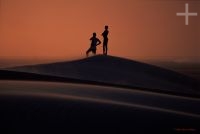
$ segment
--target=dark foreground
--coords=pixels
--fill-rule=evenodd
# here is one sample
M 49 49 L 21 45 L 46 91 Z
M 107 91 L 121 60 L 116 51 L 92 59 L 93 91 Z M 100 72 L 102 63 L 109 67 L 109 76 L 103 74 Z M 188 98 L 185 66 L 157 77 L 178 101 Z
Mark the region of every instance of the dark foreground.
M 195 134 L 199 132 L 200 124 L 200 112 L 199 107 L 200 103 L 200 99 L 187 97 L 175 96 L 136 90 L 131 90 L 120 88 L 78 84 L 46 82 L 16 81 L 7 81 L 1 80 L 0 83 L 1 86 L 0 91 L 0 133 L 124 133 L 122 134 L 131 133 L 157 133 L 168 134 L 175 133 L 180 134 L 184 133 Z

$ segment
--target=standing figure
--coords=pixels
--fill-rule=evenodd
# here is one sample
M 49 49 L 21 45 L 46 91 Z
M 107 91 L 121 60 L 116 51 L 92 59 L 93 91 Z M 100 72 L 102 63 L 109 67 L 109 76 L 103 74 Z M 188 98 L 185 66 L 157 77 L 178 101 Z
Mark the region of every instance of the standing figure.
M 102 33 L 103 39 L 103 54 L 106 55 L 107 55 L 108 47 L 108 36 L 109 30 L 108 32 L 108 27 L 106 24 L 104 32 Z
M 96 33 L 93 33 L 93 36 L 89 39 L 91 40 L 91 44 L 90 48 L 86 51 L 86 56 L 88 57 L 89 52 L 91 52 L 91 50 L 94 55 L 96 54 L 96 46 L 102 43 L 101 42 L 96 36 Z

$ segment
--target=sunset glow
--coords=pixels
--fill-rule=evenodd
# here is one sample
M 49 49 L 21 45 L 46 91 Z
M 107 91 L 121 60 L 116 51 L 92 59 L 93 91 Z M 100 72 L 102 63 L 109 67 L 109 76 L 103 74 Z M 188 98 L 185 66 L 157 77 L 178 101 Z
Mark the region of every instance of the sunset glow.
M 145 58 L 191 60 L 195 61 L 200 59 L 200 1 L 196 0 L 190 1 L 188 2 L 190 11 L 199 13 L 197 17 L 190 17 L 190 21 L 188 26 L 185 25 L 185 17 L 176 17 L 176 12 L 185 12 L 185 5 L 186 1 L 182 0 L 0 0 L 0 57 L 5 58 L 22 57 L 26 59 L 35 57 L 39 58 L 66 59 L 77 57 L 85 57 L 85 52 L 88 48 L 90 44 L 89 38 L 91 37 L 93 32 L 97 32 L 97 37 L 102 40 L 101 34 L 103 31 L 105 25 L 109 25 L 109 47 L 108 54 L 123 57 L 134 58 Z M 102 44 L 97 49 L 97 53 L 102 53 Z

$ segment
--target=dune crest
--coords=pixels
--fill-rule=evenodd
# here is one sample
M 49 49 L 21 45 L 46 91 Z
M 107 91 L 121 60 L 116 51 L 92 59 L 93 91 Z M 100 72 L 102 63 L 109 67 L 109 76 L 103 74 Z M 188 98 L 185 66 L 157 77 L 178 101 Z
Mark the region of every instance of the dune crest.
M 153 89 L 174 91 L 174 90 L 182 92 L 188 92 L 198 91 L 199 87 L 199 83 L 191 78 L 179 73 L 169 70 L 148 64 L 128 59 L 118 57 L 110 56 L 99 55 L 91 57 L 73 61 L 61 62 L 54 63 L 25 66 L 10 68 L 10 70 L 26 72 L 39 74 L 70 78 L 77 79 L 93 81 L 122 85 L 133 87 L 136 87 Z

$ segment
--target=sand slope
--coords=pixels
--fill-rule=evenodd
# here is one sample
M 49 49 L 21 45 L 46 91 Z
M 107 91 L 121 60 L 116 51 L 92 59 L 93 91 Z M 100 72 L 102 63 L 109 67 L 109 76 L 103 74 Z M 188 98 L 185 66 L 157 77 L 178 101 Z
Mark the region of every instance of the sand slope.
M 164 134 L 179 133 L 178 128 L 192 129 L 195 134 L 199 132 L 200 111 L 198 107 L 200 103 L 200 99 L 196 98 L 185 97 L 155 93 L 137 90 L 132 89 L 132 90 L 120 88 L 79 84 L 53 82 L 21 81 L 0 80 L 1 89 L 0 90 L 0 133 L 60 133 L 123 133 L 137 133 L 141 134 L 145 133 Z
M 131 60 L 117 57 L 109 56 L 98 55 L 96 56 L 87 58 L 79 60 L 67 62 L 61 62 L 48 64 L 44 64 L 27 66 L 11 68 L 11 70 L 19 71 L 28 72 L 39 74 L 43 74 L 47 75 L 78 79 L 85 80 L 93 81 L 123 85 L 135 87 L 146 88 L 158 90 L 178 91 L 183 92 L 194 92 L 192 91 L 198 92 L 199 87 L 199 83 L 191 78 L 181 74 L 165 69 L 151 65 Z

